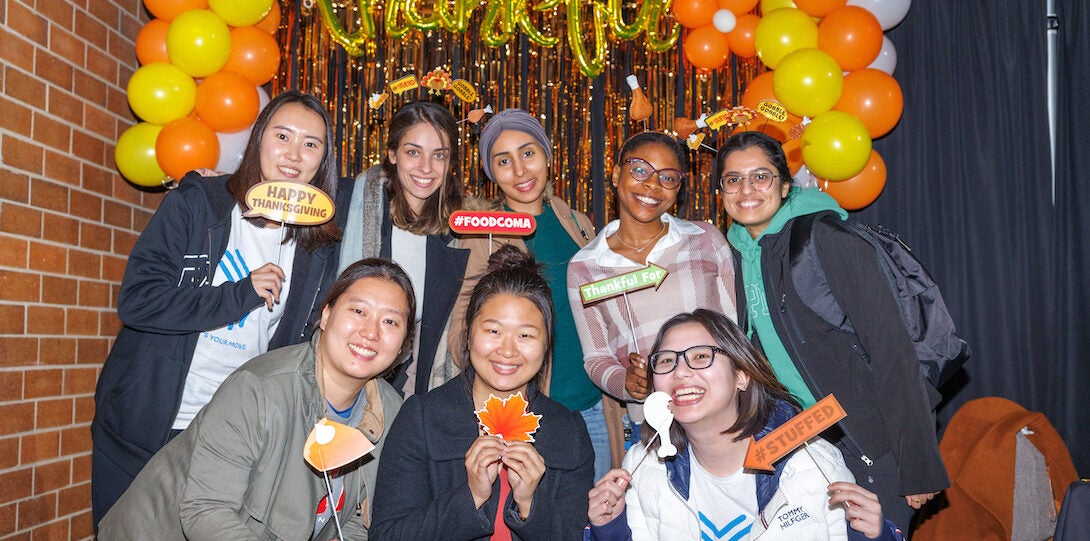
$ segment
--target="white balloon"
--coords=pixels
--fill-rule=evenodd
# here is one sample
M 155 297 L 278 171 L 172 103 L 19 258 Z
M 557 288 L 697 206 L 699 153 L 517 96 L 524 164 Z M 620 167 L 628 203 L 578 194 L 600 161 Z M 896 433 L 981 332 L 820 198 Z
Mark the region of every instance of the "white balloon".
M 216 171 L 220 173 L 233 173 L 237 171 L 248 143 L 253 125 L 241 131 L 230 133 L 216 132 L 220 148 L 219 159 L 216 166 Z M 259 111 L 264 109 L 271 99 L 264 87 L 258 86 L 257 90 L 259 95 Z
M 735 15 L 730 10 L 724 9 L 720 9 L 713 15 L 713 24 L 717 30 L 723 33 L 729 33 L 735 28 L 737 20 Z
M 848 0 L 847 5 L 852 5 L 862 7 L 872 13 L 879 21 L 883 30 L 888 30 L 894 27 L 904 19 L 910 7 L 911 0 Z
M 884 36 L 880 52 L 874 61 L 868 67 L 892 75 L 896 67 L 897 61 L 897 53 L 894 45 L 888 37 Z
M 803 165 L 793 177 L 792 180 L 792 185 L 802 188 L 810 188 L 817 187 L 817 179 L 809 170 L 806 165 Z

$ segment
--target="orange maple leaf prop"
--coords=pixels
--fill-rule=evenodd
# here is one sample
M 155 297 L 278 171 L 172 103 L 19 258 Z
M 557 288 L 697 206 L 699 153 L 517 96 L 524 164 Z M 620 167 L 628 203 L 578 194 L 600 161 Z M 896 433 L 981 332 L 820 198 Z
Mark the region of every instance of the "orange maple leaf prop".
M 528 412 L 528 404 L 521 393 L 516 393 L 505 399 L 501 399 L 491 394 L 483 409 L 475 411 L 479 424 L 487 434 L 498 436 L 507 441 L 515 441 L 534 442 L 533 435 L 539 427 L 539 421 L 542 416 Z

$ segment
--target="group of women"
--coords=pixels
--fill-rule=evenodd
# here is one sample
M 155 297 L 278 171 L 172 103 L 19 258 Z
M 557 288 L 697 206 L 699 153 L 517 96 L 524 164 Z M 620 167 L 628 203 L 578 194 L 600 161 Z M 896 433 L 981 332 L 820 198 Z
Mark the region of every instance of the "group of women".
M 338 180 L 329 115 L 313 96 L 290 90 L 274 98 L 258 117 L 238 172 L 205 179 L 191 172 L 165 199 L 132 250 L 117 303 L 123 326 L 100 376 L 92 432 L 93 518 L 100 538 L 252 539 L 641 539 L 719 537 L 733 528 L 735 537 L 896 539 L 915 509 L 947 484 L 929 420 L 930 404 L 914 359 L 891 295 L 878 288 L 858 291 L 883 279 L 858 240 L 815 234 L 822 261 L 839 270 L 829 287 L 851 317 L 864 319 L 853 336 L 838 336 L 798 306 L 790 275 L 783 275 L 785 224 L 800 214 L 840 210 L 819 192 L 792 190 L 781 146 L 761 133 L 736 135 L 719 151 L 716 179 L 732 225 L 727 240 L 714 226 L 670 214 L 687 182 L 687 149 L 667 134 L 645 131 L 622 143 L 612 170 L 618 218 L 596 235 L 588 219 L 557 196 L 548 170 L 552 145 L 540 122 L 521 109 L 502 110 L 484 125 L 479 140 L 482 168 L 502 194 L 493 202 L 466 196 L 457 170 L 458 126 L 448 109 L 431 101 L 404 104 L 389 121 L 384 161 L 351 181 Z M 754 472 L 741 467 L 751 436 L 760 438 L 830 391 L 847 407 L 849 423 L 778 462 L 774 473 Z M 285 225 L 243 215 L 247 189 L 271 179 L 309 183 L 334 197 L 335 220 L 316 226 Z M 375 450 L 325 476 L 303 461 L 304 442 L 323 417 L 360 430 Z M 509 210 L 535 215 L 538 228 L 527 238 L 457 237 L 446 224 L 451 213 L 461 209 Z M 490 435 L 475 415 L 491 399 L 517 395 L 542 419 L 529 442 Z M 662 284 L 584 306 L 577 288 L 653 264 L 669 272 Z M 641 402 L 654 390 L 670 395 L 677 457 L 643 459 L 662 442 L 643 421 Z

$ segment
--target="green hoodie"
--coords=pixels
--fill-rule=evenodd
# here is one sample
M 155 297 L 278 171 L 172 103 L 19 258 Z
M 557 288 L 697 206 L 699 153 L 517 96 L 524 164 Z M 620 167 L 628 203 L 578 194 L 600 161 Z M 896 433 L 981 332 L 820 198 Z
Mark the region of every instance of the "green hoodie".
M 787 222 L 794 218 L 827 210 L 835 211 L 845 220 L 848 215 L 831 196 L 816 189 L 803 189 L 795 187 L 790 189 L 788 196 L 767 227 L 755 240 L 743 226 L 735 222 L 730 228 L 727 235 L 729 241 L 741 255 L 742 276 L 748 312 L 749 328 L 745 330 L 750 337 L 755 330 L 766 355 L 777 377 L 800 402 L 803 408 L 813 405 L 816 400 L 789 355 L 772 323 L 765 291 L 761 266 L 762 246 L 758 243 L 765 234 L 778 234 Z

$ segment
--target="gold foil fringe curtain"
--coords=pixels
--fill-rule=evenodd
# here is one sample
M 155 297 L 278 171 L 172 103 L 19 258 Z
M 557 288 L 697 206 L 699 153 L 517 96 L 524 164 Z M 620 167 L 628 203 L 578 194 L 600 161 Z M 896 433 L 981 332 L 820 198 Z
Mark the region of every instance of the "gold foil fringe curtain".
M 594 183 L 605 187 L 605 221 L 615 216 L 610 180 L 616 149 L 631 135 L 643 130 L 670 131 L 675 116 L 692 118 L 740 103 L 742 87 L 758 73 L 757 61 L 736 58 L 716 72 L 698 74 L 681 58 L 681 38 L 675 47 L 662 53 L 651 50 L 643 36 L 627 42 L 610 36 L 604 68 L 600 77 L 584 77 L 568 46 L 542 47 L 517 30 L 509 41 L 498 47 L 485 46 L 479 34 L 487 0 L 481 0 L 471 15 L 466 33 L 411 29 L 401 37 L 387 38 L 381 16 L 373 14 L 375 39 L 362 47 L 359 56 L 351 56 L 329 35 L 317 3 L 280 0 L 283 16 L 278 38 L 285 55 L 273 92 L 293 87 L 317 95 L 327 103 L 334 119 L 342 174 L 353 177 L 381 161 L 388 121 L 400 105 L 423 98 L 442 102 L 461 120 L 471 111 L 490 105 L 496 112 L 511 107 L 523 108 L 539 118 L 554 142 L 551 169 L 558 191 L 573 207 L 592 216 Z M 690 177 L 679 199 L 677 215 L 690 219 L 717 221 L 722 218 L 712 183 L 714 153 L 705 148 L 690 153 Z M 475 85 L 481 99 L 474 103 L 461 102 L 450 90 L 431 96 L 424 87 L 390 97 L 380 109 L 371 109 L 366 102 L 372 93 L 389 92 L 386 84 L 410 73 L 420 78 L 436 67 L 444 67 L 454 79 L 464 79 Z M 496 196 L 496 188 L 482 173 L 477 147 L 480 130 L 491 116 L 487 114 L 479 124 L 460 123 L 460 154 L 454 170 L 469 192 L 485 197 Z M 624 78 L 634 73 L 654 107 L 648 122 L 631 121 L 627 111 L 631 92 Z M 566 8 L 562 5 L 530 14 L 537 29 L 551 36 L 565 36 Z M 332 1 L 333 13 L 348 34 L 357 31 L 361 20 L 356 0 Z M 603 116 L 593 119 L 591 103 L 596 84 L 601 86 L 598 96 L 604 95 Z M 621 2 L 626 21 L 632 19 L 644 0 Z M 602 122 L 606 140 L 593 142 L 591 134 L 593 122 Z M 710 132 L 704 143 L 714 148 L 727 135 Z M 592 164 L 601 163 L 602 178 L 592 178 Z M 414 5 L 420 13 L 429 9 L 423 0 Z M 590 43 L 593 32 L 588 23 L 585 38 Z M 377 0 L 371 9 L 382 11 L 382 1 Z M 583 18 L 592 17 L 589 1 Z

